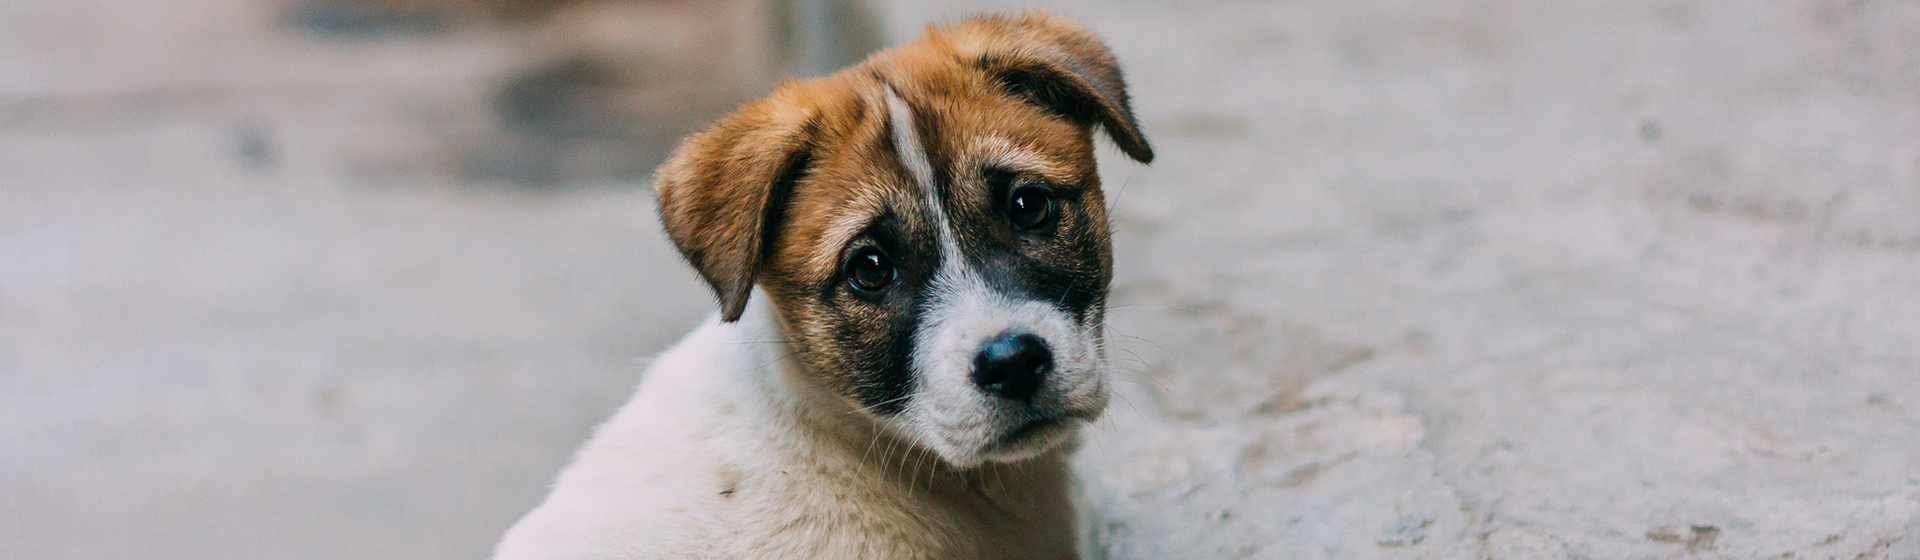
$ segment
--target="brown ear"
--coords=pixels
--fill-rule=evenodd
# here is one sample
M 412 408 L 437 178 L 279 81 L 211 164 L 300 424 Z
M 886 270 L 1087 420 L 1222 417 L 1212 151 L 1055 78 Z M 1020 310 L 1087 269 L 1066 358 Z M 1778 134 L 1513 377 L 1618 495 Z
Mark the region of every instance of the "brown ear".
M 1076 122 L 1100 125 L 1121 150 L 1137 162 L 1150 163 L 1154 156 L 1150 144 L 1140 130 L 1131 109 L 1125 83 L 1116 59 L 1101 39 L 1073 21 L 1037 10 L 1016 16 L 990 16 L 971 20 L 954 29 L 957 49 L 1000 82 L 1007 91 Z
M 751 104 L 707 130 L 686 139 L 656 172 L 656 191 L 662 223 L 673 243 L 713 290 L 725 322 L 733 322 L 741 316 L 772 239 L 779 230 L 781 215 L 795 184 L 806 172 L 811 159 L 812 112 L 775 98 Z

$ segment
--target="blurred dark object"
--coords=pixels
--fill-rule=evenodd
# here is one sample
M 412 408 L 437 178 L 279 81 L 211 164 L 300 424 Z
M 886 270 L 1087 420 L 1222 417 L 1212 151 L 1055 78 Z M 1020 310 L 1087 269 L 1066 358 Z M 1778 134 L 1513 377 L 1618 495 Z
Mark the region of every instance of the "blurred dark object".
M 300 26 L 332 34 L 372 35 L 414 31 L 436 31 L 449 26 L 512 23 L 510 31 L 529 34 L 528 67 L 501 79 L 491 101 L 502 130 L 497 134 L 457 139 L 460 174 L 470 179 L 535 184 L 634 179 L 648 175 L 680 138 L 766 91 L 782 77 L 826 74 L 861 58 L 882 46 L 878 18 L 866 0 L 298 0 L 291 12 Z
M 509 137 L 491 147 L 468 151 L 461 167 L 469 177 L 536 183 L 638 178 L 649 173 L 681 137 L 766 89 L 785 72 L 791 50 L 787 36 L 786 3 L 773 0 L 600 0 L 569 3 L 544 16 L 535 34 L 536 66 L 504 80 L 495 94 L 494 109 Z
M 289 22 L 299 27 L 330 35 L 360 36 L 393 33 L 420 33 L 440 31 L 458 23 L 491 20 L 511 22 L 534 22 L 582 0 L 296 0 L 287 11 Z
M 504 127 L 517 138 L 518 157 L 467 160 L 468 175 L 501 178 L 531 183 L 643 177 L 652 171 L 679 139 L 744 102 L 762 94 L 781 77 L 823 74 L 858 60 L 881 46 L 879 25 L 871 7 L 861 0 L 600 0 L 569 3 L 544 16 L 538 38 L 546 63 L 503 82 L 494 105 Z
M 606 90 L 620 86 L 620 77 L 607 68 L 584 59 L 576 58 L 534 70 L 508 80 L 502 87 L 495 102 L 495 110 L 507 127 L 543 136 L 585 136 L 618 135 L 622 129 L 609 121 L 587 117 L 609 112 L 615 108 L 601 106 L 608 102 Z
M 450 0 L 303 0 L 293 5 L 288 14 L 289 21 L 296 26 L 327 35 L 358 36 L 392 33 L 421 33 L 438 31 L 448 26 L 459 10 L 449 10 L 449 4 L 465 4 L 470 3 Z
M 792 75 L 803 77 L 826 75 L 862 59 L 884 45 L 877 10 L 865 0 L 792 0 L 789 40 L 794 52 L 789 69 Z
M 270 169 L 278 164 L 278 156 L 271 137 L 271 130 L 262 122 L 256 119 L 249 119 L 236 125 L 233 129 L 235 153 L 239 160 L 248 168 L 256 171 Z

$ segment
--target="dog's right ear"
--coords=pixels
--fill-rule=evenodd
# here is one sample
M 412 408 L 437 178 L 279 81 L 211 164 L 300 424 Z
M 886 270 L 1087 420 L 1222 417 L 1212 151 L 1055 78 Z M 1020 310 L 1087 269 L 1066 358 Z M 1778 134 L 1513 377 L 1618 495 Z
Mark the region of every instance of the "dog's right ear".
M 1011 16 L 985 16 L 963 22 L 953 30 L 958 50 L 995 78 L 1007 92 L 1086 125 L 1098 124 L 1125 154 L 1143 164 L 1151 163 L 1155 156 L 1133 113 L 1122 72 L 1112 52 L 1103 40 L 1076 22 L 1037 10 Z
M 796 183 L 806 174 L 811 160 L 814 116 L 811 109 L 778 96 L 746 105 L 711 128 L 686 139 L 657 171 L 655 187 L 662 225 L 674 244 L 712 289 L 726 323 L 741 317 L 755 280 L 779 228 L 785 206 Z

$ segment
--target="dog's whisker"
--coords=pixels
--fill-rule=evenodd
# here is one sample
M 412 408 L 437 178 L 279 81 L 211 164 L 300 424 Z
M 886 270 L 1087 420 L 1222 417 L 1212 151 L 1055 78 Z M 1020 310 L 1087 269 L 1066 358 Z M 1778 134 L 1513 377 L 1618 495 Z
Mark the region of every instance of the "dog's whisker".
M 756 363 L 757 367 L 764 369 L 769 366 L 783 362 L 792 357 L 801 354 L 800 350 L 796 349 L 792 351 L 772 358 L 767 360 L 760 361 Z
M 880 463 L 882 470 L 890 474 L 892 454 L 895 446 L 898 442 L 898 438 L 888 438 L 888 445 L 884 448 Z
M 1129 350 L 1122 349 L 1121 351 L 1127 353 L 1132 359 L 1148 369 L 1139 373 L 1147 375 L 1157 382 L 1165 380 L 1163 372 L 1159 372 L 1157 367 L 1135 353 Z
M 863 412 L 867 412 L 879 407 L 910 399 L 913 395 L 910 394 L 872 404 L 867 406 L 849 410 L 848 414 Z
M 936 455 L 931 457 L 928 489 L 930 492 L 935 489 L 939 479 L 943 472 L 950 475 L 956 473 L 949 469 L 945 469 L 945 460 Z
M 1117 370 L 1130 374 L 1137 379 L 1128 379 L 1132 381 L 1140 382 L 1164 389 L 1169 378 L 1152 365 L 1140 360 L 1134 359 L 1115 366 Z
M 1163 391 L 1166 390 L 1162 387 L 1149 381 L 1145 381 L 1129 377 L 1123 377 L 1119 380 L 1133 385 L 1152 390 L 1159 390 Z
M 1116 391 L 1112 394 L 1117 397 L 1138 415 L 1142 414 L 1141 412 L 1123 392 Z
M 1109 463 L 1110 457 L 1104 444 L 1105 439 L 1104 434 L 1099 434 L 1092 438 L 1094 441 L 1094 445 L 1102 456 L 1102 463 Z M 1101 420 L 1105 422 L 1109 431 L 1108 433 L 1117 432 L 1118 428 L 1117 424 L 1113 419 L 1111 415 L 1105 415 Z
M 1166 352 L 1168 350 L 1164 347 L 1147 338 L 1119 333 L 1113 333 L 1117 336 L 1126 340 L 1136 342 L 1143 343 Z
M 1116 363 L 1126 365 L 1125 369 L 1143 375 L 1149 375 L 1149 372 L 1145 370 L 1155 367 L 1143 360 L 1129 356 L 1116 360 Z M 1135 369 L 1137 368 L 1146 368 L 1144 369 Z
M 1010 488 L 1006 483 L 1005 479 L 1006 475 L 1004 469 L 1004 465 L 995 465 L 995 477 L 1000 487 L 1002 499 L 1006 500 L 1012 497 L 1012 492 Z
M 1116 360 L 1123 360 L 1149 367 L 1149 362 L 1139 355 L 1139 354 L 1127 349 L 1122 348 L 1117 350 L 1125 354 L 1124 356 L 1116 356 Z
M 938 474 L 939 458 L 930 453 L 923 453 L 923 462 L 929 463 L 930 468 L 928 474 L 928 485 L 927 489 L 929 492 L 933 489 L 934 477 Z M 918 477 L 916 472 L 916 479 Z
M 917 485 L 920 465 L 925 458 L 925 454 L 921 453 L 914 461 L 913 467 L 910 471 L 912 478 L 909 482 L 908 487 L 910 489 L 917 489 Z
M 869 445 L 862 454 L 859 463 L 864 465 L 869 455 L 880 439 L 882 434 L 879 428 L 876 427 L 872 429 L 872 434 Z
M 1146 370 L 1139 369 L 1135 367 L 1122 365 L 1115 365 L 1114 370 L 1128 375 L 1119 376 L 1121 380 L 1145 387 L 1149 387 L 1164 391 L 1169 390 L 1168 383 L 1170 379 Z
M 1119 205 L 1121 200 L 1131 183 L 1132 174 L 1124 178 L 1120 188 L 1116 192 L 1113 198 L 1108 202 L 1107 209 L 1107 213 L 1112 216 L 1118 217 L 1115 212 Z M 1113 227 L 1110 223 L 1109 228 L 1109 236 L 1113 233 Z
M 914 463 L 914 479 L 920 479 L 920 465 L 927 461 L 927 455 L 920 455 L 920 462 Z M 933 491 L 933 474 L 937 474 L 937 470 L 927 470 L 927 491 Z M 932 465 L 939 469 L 939 458 L 935 458 Z M 920 489 L 920 485 L 914 485 L 914 489 Z

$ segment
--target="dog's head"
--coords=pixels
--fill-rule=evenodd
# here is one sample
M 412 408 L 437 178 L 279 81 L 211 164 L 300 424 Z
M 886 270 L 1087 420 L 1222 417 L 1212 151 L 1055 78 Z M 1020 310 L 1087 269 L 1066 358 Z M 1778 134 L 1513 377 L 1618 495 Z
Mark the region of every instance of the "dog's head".
M 687 140 L 657 173 L 662 220 L 675 245 L 713 288 L 726 321 L 739 319 L 755 283 L 767 294 L 800 359 L 823 383 L 888 430 L 932 450 L 956 466 L 1024 459 L 1052 448 L 1104 409 L 1108 395 L 1103 319 L 1111 272 L 1109 227 L 1093 152 L 1092 128 L 1101 128 L 1129 156 L 1145 164 L 1153 154 L 1136 125 L 1117 63 L 1103 42 L 1071 21 L 1042 13 L 969 19 L 824 78 L 789 84 Z

